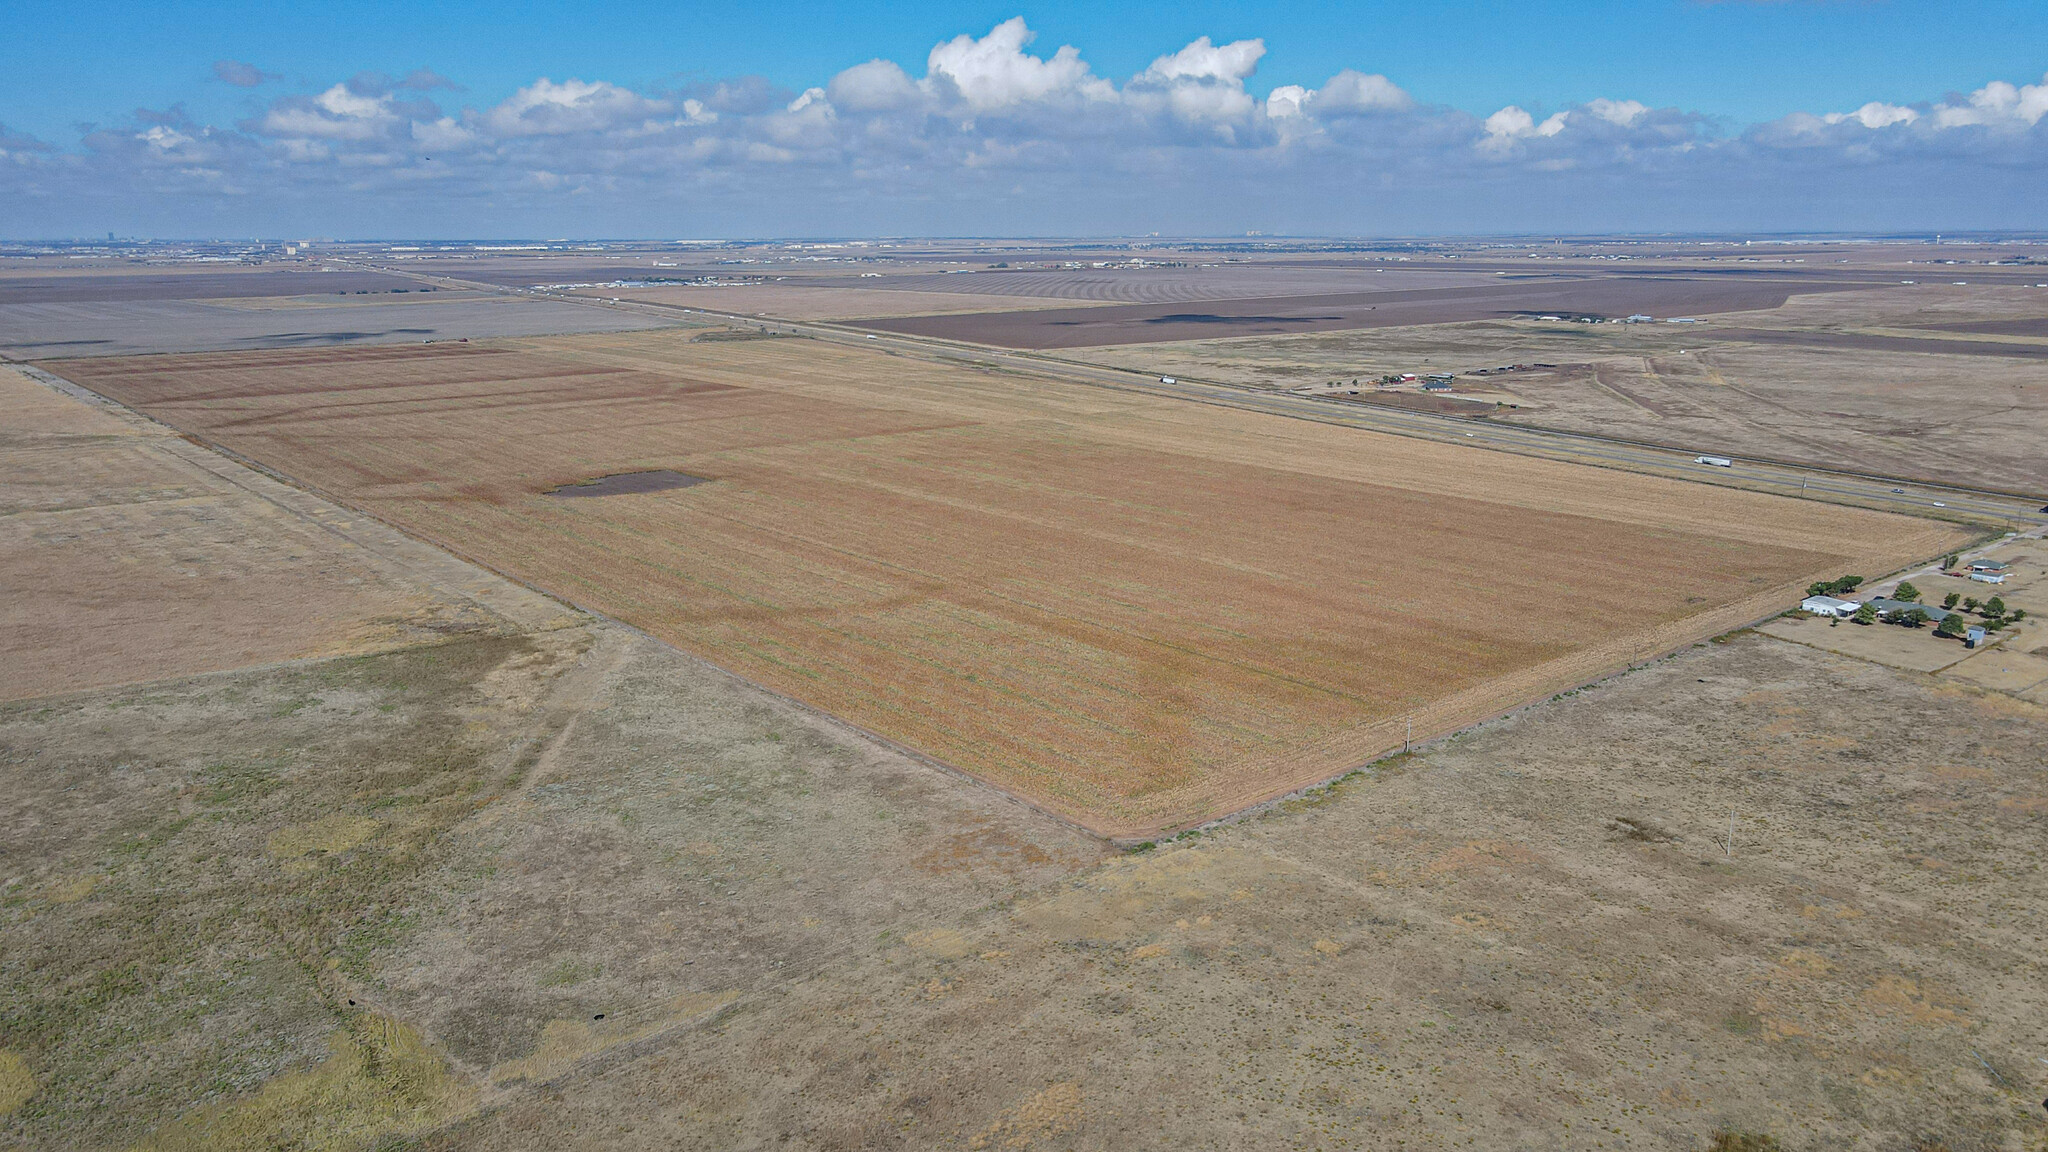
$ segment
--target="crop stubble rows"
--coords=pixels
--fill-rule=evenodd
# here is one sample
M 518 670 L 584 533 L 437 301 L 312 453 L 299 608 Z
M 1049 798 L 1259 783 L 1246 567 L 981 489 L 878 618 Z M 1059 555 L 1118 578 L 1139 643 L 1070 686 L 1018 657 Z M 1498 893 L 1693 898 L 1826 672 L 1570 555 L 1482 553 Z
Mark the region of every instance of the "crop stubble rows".
M 488 564 L 623 619 L 760 683 L 1007 788 L 1102 832 L 1131 837 L 1211 817 L 1333 774 L 1416 735 L 1441 732 L 1765 613 L 1788 586 L 1846 567 L 1880 568 L 1947 547 L 1954 532 L 1926 522 L 1487 453 L 1013 376 L 945 368 L 807 341 L 692 343 L 674 332 L 462 346 L 106 359 L 53 365 L 64 374 Z M 668 468 L 717 481 L 686 489 L 571 502 L 541 495 L 556 485 L 638 468 Z

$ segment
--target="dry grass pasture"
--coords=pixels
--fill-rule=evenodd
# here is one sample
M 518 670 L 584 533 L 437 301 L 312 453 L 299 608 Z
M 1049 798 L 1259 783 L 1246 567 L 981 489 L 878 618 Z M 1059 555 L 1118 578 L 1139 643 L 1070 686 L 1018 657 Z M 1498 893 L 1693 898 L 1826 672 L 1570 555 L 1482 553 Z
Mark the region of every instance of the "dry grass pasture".
M 2048 494 L 2041 460 L 2048 447 L 2048 376 L 2037 359 L 1957 352 L 1958 333 L 1936 325 L 2020 322 L 2011 318 L 2048 314 L 2048 289 L 1923 285 L 1795 296 L 1777 310 L 1723 315 L 1706 325 L 1493 322 L 1073 350 L 1062 355 L 1089 362 L 1254 387 L 1289 387 L 1392 373 L 1448 371 L 1460 374 L 1458 389 L 1521 407 L 1497 411 L 1491 419 L 1662 444 L 1958 484 Z M 1786 345 L 1714 332 L 1735 329 L 1846 339 L 1883 338 L 1902 347 L 1871 348 Z M 1543 363 L 1551 369 L 1477 377 L 1470 373 L 1502 365 Z M 1985 337 L 1995 345 L 2013 345 L 2019 337 Z
M 1847 570 L 1878 574 L 1956 542 L 1947 525 L 1445 446 L 792 340 L 705 343 L 653 333 L 470 346 L 99 359 L 56 364 L 60 372 L 463 554 L 639 626 L 743 676 L 1005 788 L 1102 833 L 1137 838 L 1198 822 L 1336 774 L 1417 737 L 1441 733 L 1766 614 L 1806 580 Z M 637 469 L 673 469 L 714 483 L 603 500 L 544 496 L 561 484 Z

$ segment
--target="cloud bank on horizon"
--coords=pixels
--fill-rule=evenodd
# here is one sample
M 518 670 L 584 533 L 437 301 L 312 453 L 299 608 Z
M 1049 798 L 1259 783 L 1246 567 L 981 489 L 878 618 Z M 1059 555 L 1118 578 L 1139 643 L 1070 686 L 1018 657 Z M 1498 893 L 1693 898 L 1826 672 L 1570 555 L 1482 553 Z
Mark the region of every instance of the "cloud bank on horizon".
M 125 124 L 87 128 L 74 148 L 0 130 L 1 203 L 27 233 L 97 211 L 160 221 L 236 219 L 280 231 L 349 228 L 380 235 L 511 234 L 529 228 L 584 234 L 1029 233 L 1212 232 L 1264 226 L 1323 233 L 1423 230 L 1479 232 L 1561 228 L 1816 227 L 1815 211 L 1835 210 L 1841 227 L 2046 227 L 2038 195 L 2019 195 L 2048 176 L 2048 83 L 1989 79 L 1981 88 L 1902 105 L 1879 101 L 1743 126 L 1615 95 L 1549 111 L 1506 106 L 1486 115 L 1419 103 L 1386 74 L 1345 68 L 1315 88 L 1287 84 L 1258 97 L 1248 85 L 1267 49 L 1263 40 L 1193 40 L 1121 82 L 1098 75 L 1073 45 L 1040 54 L 1022 17 L 933 46 L 920 76 L 884 58 L 856 65 L 798 93 L 746 78 L 673 89 L 633 89 L 600 79 L 539 77 L 496 105 L 447 107 L 438 93 L 455 85 L 425 69 L 401 79 L 365 73 L 309 94 L 280 95 L 236 125 L 196 123 L 179 107 L 136 111 Z M 278 78 L 250 63 L 215 62 L 220 82 L 253 90 Z

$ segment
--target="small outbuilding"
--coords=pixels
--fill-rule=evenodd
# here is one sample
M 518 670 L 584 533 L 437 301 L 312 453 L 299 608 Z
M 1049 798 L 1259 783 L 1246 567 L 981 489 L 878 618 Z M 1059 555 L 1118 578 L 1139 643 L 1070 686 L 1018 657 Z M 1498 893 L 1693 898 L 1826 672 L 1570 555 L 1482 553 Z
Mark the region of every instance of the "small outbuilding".
M 1967 628 L 1963 641 L 1966 648 L 1976 648 L 1984 645 L 1987 635 L 1986 627 L 1979 625 L 1972 625 Z
M 1966 575 L 1970 580 L 1982 583 L 1999 584 L 2005 581 L 2010 572 L 2010 564 L 2004 561 L 1986 558 L 1971 561 L 1967 566 Z

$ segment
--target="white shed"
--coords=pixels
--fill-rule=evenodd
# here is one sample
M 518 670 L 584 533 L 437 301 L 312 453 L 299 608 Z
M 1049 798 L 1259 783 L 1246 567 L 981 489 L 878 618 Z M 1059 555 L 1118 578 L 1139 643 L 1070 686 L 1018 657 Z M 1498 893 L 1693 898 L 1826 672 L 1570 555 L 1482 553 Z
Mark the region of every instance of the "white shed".
M 1861 602 L 1849 601 L 1826 595 L 1809 596 L 1800 604 L 1801 609 L 1814 614 L 1839 618 L 1847 618 L 1854 615 L 1862 606 Z

